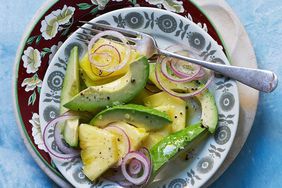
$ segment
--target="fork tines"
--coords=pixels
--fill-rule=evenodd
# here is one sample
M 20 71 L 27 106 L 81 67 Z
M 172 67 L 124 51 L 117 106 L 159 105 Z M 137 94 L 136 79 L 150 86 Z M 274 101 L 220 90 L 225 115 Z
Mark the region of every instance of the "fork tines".
M 84 21 L 78 21 L 81 23 L 87 24 L 92 26 L 92 29 L 103 31 L 107 30 L 111 30 L 119 32 L 128 37 L 132 37 L 134 38 L 139 36 L 140 34 L 141 33 L 132 30 L 120 28 L 119 27 L 115 27 L 108 25 L 99 23 L 95 23 Z
M 91 25 L 91 27 L 81 26 L 76 26 L 81 29 L 82 29 L 82 32 L 78 32 L 77 39 L 83 42 L 84 42 L 88 43 L 91 39 L 91 38 L 97 34 L 107 30 L 111 30 L 119 32 L 125 36 L 127 38 L 128 44 L 133 45 L 137 44 L 136 43 L 139 39 L 140 34 L 137 32 L 130 30 L 119 28 L 118 28 L 108 25 L 96 23 L 87 22 L 83 21 L 78 21 L 85 24 Z M 117 42 L 121 42 L 120 41 L 119 39 L 114 37 L 115 36 L 106 36 L 103 38 L 106 38 L 114 40 Z

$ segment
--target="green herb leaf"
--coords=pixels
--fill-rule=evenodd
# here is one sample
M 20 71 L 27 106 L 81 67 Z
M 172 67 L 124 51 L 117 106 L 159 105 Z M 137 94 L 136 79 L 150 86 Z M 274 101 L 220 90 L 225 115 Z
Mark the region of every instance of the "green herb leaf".
M 80 3 L 76 5 L 78 6 L 80 10 L 86 10 L 92 7 L 93 5 L 92 4 L 84 3 Z
M 42 37 L 43 36 L 39 35 L 36 40 L 36 44 L 38 45 Z
M 96 14 L 98 11 L 98 7 L 94 7 L 96 8 L 94 8 L 89 12 L 93 15 Z
M 29 38 L 28 37 L 27 44 L 31 45 L 29 44 L 32 44 L 36 37 L 37 36 L 33 36 Z
M 34 91 L 32 95 L 29 97 L 28 102 L 28 106 L 33 105 L 34 105 L 34 104 L 36 100 L 36 92 Z
M 42 50 L 45 52 L 50 53 L 51 52 L 50 48 L 43 48 Z

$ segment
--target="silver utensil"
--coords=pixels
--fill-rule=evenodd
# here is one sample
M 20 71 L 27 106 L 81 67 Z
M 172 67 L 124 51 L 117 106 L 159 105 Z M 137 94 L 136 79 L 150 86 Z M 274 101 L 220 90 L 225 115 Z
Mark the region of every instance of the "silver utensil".
M 156 54 L 160 54 L 171 57 L 183 60 L 188 62 L 193 63 L 214 71 L 228 77 L 238 81 L 257 90 L 269 93 L 275 90 L 278 84 L 278 79 L 277 75 L 273 72 L 267 70 L 247 68 L 227 65 L 218 64 L 206 61 L 184 56 L 164 50 L 159 48 L 155 39 L 151 36 L 147 34 L 140 32 L 122 28 L 115 27 L 108 25 L 83 21 L 80 21 L 81 23 L 88 24 L 92 26 L 91 28 L 87 28 L 82 26 L 78 27 L 88 32 L 77 33 L 87 38 L 79 38 L 79 40 L 83 40 L 84 42 L 88 42 L 96 34 L 102 32 L 106 30 L 111 30 L 119 32 L 123 34 L 131 44 L 133 48 L 137 49 L 141 54 L 146 56 L 149 58 Z

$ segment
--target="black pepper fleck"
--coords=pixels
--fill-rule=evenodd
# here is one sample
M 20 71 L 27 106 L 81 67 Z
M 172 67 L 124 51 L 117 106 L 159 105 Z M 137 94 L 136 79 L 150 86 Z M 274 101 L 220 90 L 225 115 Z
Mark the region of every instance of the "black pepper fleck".
M 108 95 L 107 100 L 110 100 L 110 97 Z
M 175 119 L 177 119 L 177 116 L 175 116 Z
M 200 84 L 202 83 L 198 80 L 196 80 L 197 85 L 198 84 Z
M 135 79 L 131 79 L 131 83 L 135 83 L 137 81 Z

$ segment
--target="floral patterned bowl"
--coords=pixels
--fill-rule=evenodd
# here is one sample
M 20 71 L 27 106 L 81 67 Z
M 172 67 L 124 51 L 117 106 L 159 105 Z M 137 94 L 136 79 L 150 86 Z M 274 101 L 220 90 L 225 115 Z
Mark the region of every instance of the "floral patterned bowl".
M 239 103 L 236 82 L 219 77 L 215 79 L 210 88 L 214 95 L 217 103 L 220 120 L 220 125 L 215 135 L 208 137 L 203 144 L 185 154 L 190 160 L 179 159 L 171 163 L 169 172 L 164 169 L 163 171 L 151 186 L 164 186 L 173 187 L 177 185 L 186 185 L 199 187 L 205 183 L 216 171 L 222 163 L 230 148 L 236 131 L 239 113 Z M 114 26 L 133 29 L 150 34 L 155 37 L 159 46 L 163 48 L 179 43 L 196 50 L 203 59 L 218 63 L 228 64 L 228 61 L 219 45 L 203 30 L 189 20 L 178 15 L 167 11 L 157 9 L 143 8 L 128 8 L 110 12 L 95 18 L 92 22 L 96 22 L 113 25 Z M 53 58 L 45 75 L 40 96 L 39 108 L 40 126 L 42 131 L 49 121 L 53 119 L 58 113 L 60 104 L 60 95 L 65 73 L 67 60 L 69 57 L 70 50 L 74 46 L 78 46 L 81 58 L 87 51 L 87 44 L 78 40 L 77 32 L 84 32 L 80 29 L 65 41 Z M 78 158 L 67 162 L 61 162 L 54 160 L 55 165 L 59 170 L 75 187 L 108 186 L 119 186 L 101 178 L 96 182 L 91 182 L 85 177 L 81 171 L 82 161 Z M 56 145 L 51 139 L 48 140 L 53 147 L 53 149 L 57 149 Z M 47 132 L 48 138 L 53 136 L 55 132 Z M 88 24 L 84 27 L 90 27 Z
M 67 1 L 49 0 L 33 20 L 24 37 L 18 51 L 16 60 L 14 82 L 14 102 L 18 124 L 21 133 L 27 147 L 35 160 L 43 170 L 47 174 L 57 183 L 64 187 L 68 186 L 69 176 L 62 176 L 49 156 L 43 144 L 39 118 L 39 98 L 41 91 L 43 78 L 50 63 L 56 52 L 72 32 L 75 31 L 79 20 L 89 20 L 96 16 L 102 15 L 113 10 L 134 6 L 163 8 L 181 15 L 187 21 L 192 21 L 202 28 L 201 32 L 206 31 L 218 44 L 222 45 L 220 38 L 212 24 L 201 10 L 191 1 L 159 0 L 128 0 L 107 1 L 83 0 Z M 233 139 L 236 130 L 237 122 L 236 120 L 238 112 L 235 115 L 223 113 L 220 117 L 220 126 L 215 137 L 219 144 L 210 146 L 211 156 L 213 162 L 206 163 L 204 159 L 203 166 L 209 169 L 213 166 L 208 175 L 217 169 L 217 165 L 214 165 L 214 161 L 213 157 L 219 157 L 223 160 Z M 228 80 L 220 80 L 218 83 L 218 89 L 224 93 L 217 103 L 226 107 L 222 107 L 236 111 L 238 103 L 237 93 L 232 90 L 236 90 L 236 86 Z M 184 176 L 170 177 L 165 184 L 169 187 L 180 185 L 182 187 L 189 184 L 196 187 L 204 182 L 207 178 L 203 178 L 198 172 L 198 168 L 194 168 Z M 46 109 L 45 116 L 46 120 L 50 120 L 58 115 L 58 109 L 54 106 L 50 106 Z M 76 169 L 72 175 L 78 182 L 85 179 L 80 169 Z M 60 87 L 60 78 L 61 74 L 56 74 L 51 82 L 54 87 Z M 58 91 L 50 94 L 49 100 L 55 103 L 59 100 Z M 65 67 L 65 59 L 58 59 L 58 66 Z M 195 158 L 196 150 L 186 156 Z M 208 59 L 209 53 L 214 53 L 212 49 L 208 49 L 206 54 Z M 65 163 L 67 169 L 72 167 Z M 227 63 L 225 56 L 222 60 Z M 192 42 L 191 37 L 188 42 Z M 130 20 L 126 24 L 130 24 Z M 66 54 L 69 50 L 65 50 Z

